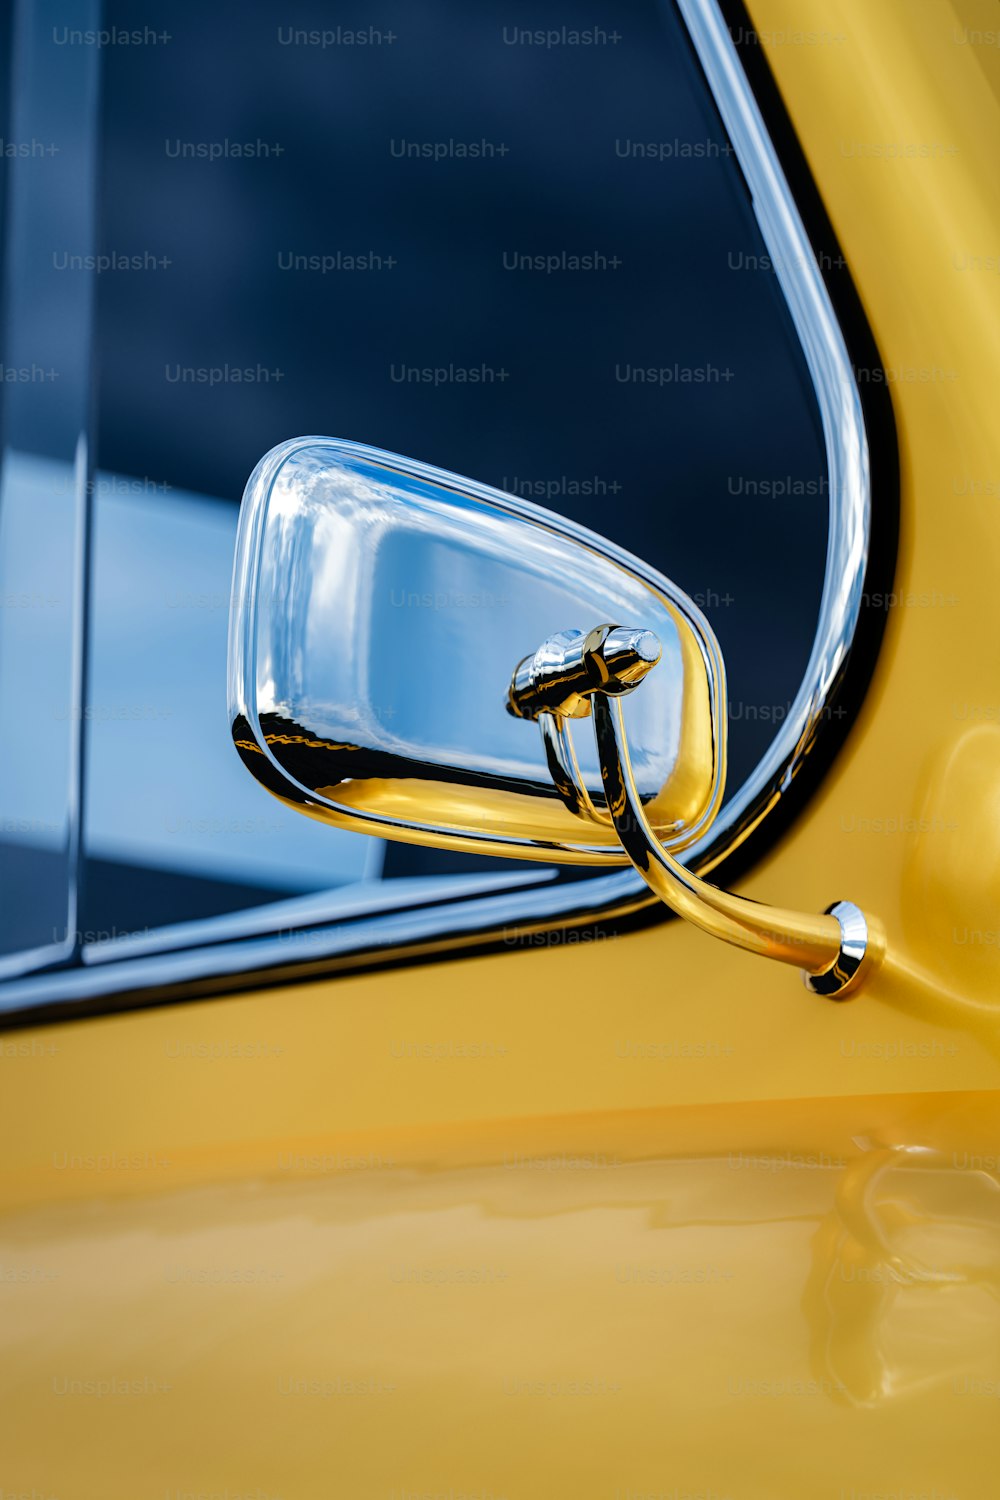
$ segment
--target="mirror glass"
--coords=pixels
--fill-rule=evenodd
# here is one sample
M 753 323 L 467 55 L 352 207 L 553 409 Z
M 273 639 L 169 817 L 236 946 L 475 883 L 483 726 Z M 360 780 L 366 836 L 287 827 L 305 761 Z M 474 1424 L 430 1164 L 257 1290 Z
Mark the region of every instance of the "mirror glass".
M 662 660 L 624 703 L 635 771 L 648 816 L 668 847 L 681 849 L 705 831 L 717 808 L 724 778 L 725 686 L 720 653 L 709 626 L 692 602 L 668 580 L 599 536 L 524 500 L 410 460 L 334 439 L 311 437 L 282 444 L 260 462 L 247 487 L 240 518 L 230 632 L 229 699 L 233 739 L 246 766 L 271 793 L 313 817 L 390 838 L 463 850 L 578 863 L 626 864 L 613 829 L 582 821 L 564 805 L 552 781 L 538 727 L 508 713 L 507 694 L 514 667 L 556 631 L 609 623 L 653 630 L 662 645 Z M 601 780 L 589 725 L 577 727 L 576 746 L 582 773 L 596 806 L 603 806 Z

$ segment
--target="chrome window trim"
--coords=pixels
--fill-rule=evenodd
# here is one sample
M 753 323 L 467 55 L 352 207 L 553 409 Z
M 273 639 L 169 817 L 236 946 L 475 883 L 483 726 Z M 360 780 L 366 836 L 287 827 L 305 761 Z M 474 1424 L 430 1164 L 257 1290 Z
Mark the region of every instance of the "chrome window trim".
M 785 797 L 811 749 L 854 642 L 861 611 L 871 543 L 871 479 L 868 438 L 860 394 L 848 350 L 814 252 L 718 0 L 675 0 L 750 191 L 752 206 L 807 360 L 821 417 L 829 475 L 830 514 L 825 578 L 811 658 L 791 709 L 756 770 L 724 804 L 710 832 L 681 857 L 699 873 L 707 873 L 733 854 Z M 630 870 L 578 881 L 416 907 L 276 936 L 241 937 L 227 934 L 227 919 L 217 918 L 216 940 L 205 946 L 41 974 L 0 986 L 0 1017 L 10 1021 L 63 1018 L 75 1014 L 319 977 L 339 970 L 450 952 L 471 946 L 518 946 L 547 931 L 613 921 L 656 902 L 638 875 Z
M 829 522 L 825 580 L 811 656 L 793 706 L 764 758 L 734 796 L 725 802 L 709 835 L 687 851 L 684 860 L 702 874 L 714 868 L 748 837 L 790 787 L 816 737 L 828 699 L 844 667 L 858 625 L 871 540 L 871 470 L 867 431 L 854 370 L 817 259 L 717 0 L 677 0 L 751 194 L 752 205 L 812 374 L 822 425 L 828 465 Z
M 623 893 L 621 872 L 551 887 L 544 902 L 538 887 L 393 912 L 389 914 L 289 932 L 280 937 L 242 938 L 198 948 L 106 963 L 77 970 L 52 972 L 0 988 L 0 1017 L 13 1018 L 68 1018 L 100 1001 L 102 1010 L 115 1009 L 122 998 L 157 1002 L 325 976 L 344 968 L 356 969 L 389 961 L 450 952 L 464 947 L 499 944 L 513 949 L 532 945 L 535 933 L 541 945 L 548 930 L 592 926 L 596 914 L 624 915 L 650 903 L 647 887 Z M 579 941 L 592 941 L 609 934 L 583 934 Z

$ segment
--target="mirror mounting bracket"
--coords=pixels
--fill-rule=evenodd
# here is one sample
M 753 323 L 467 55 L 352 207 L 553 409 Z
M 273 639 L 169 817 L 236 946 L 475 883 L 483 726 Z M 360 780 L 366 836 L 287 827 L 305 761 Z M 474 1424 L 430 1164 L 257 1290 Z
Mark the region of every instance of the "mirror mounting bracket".
M 850 901 L 837 901 L 820 916 L 811 916 L 757 902 L 725 892 L 696 876 L 666 851 L 647 818 L 633 772 L 620 699 L 635 690 L 661 658 L 661 646 L 653 631 L 602 624 L 586 634 L 575 628 L 552 636 L 515 668 L 506 704 L 510 714 L 539 723 L 550 773 L 563 802 L 581 819 L 613 826 L 626 855 L 653 892 L 677 914 L 717 938 L 749 951 L 798 967 L 809 991 L 837 1001 L 851 997 L 886 954 L 882 925 Z M 596 808 L 580 771 L 570 729 L 571 720 L 592 716 L 607 810 Z

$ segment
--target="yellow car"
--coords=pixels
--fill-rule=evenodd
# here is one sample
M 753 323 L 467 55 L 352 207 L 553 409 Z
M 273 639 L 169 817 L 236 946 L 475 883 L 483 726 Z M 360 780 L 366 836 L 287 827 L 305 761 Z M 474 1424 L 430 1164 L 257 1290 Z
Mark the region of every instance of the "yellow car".
M 201 1500 L 988 1500 L 995 1494 L 1000 1373 L 1000 668 L 998 664 L 1000 281 L 1000 15 L 993 0 L 702 0 L 525 18 L 436 2 L 334 20 L 317 5 L 287 23 L 258 6 L 238 18 L 185 3 L 146 18 L 17 5 L 4 158 L 7 213 L 0 518 L 3 909 L 0 913 L 0 1497 Z

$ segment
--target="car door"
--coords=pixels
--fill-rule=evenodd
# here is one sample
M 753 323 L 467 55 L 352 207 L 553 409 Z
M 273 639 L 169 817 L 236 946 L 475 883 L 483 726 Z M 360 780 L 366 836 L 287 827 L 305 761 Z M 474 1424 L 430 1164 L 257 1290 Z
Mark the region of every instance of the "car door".
M 7 100 L 3 489 L 0 493 L 0 705 L 4 721 L 3 1232 L 6 1470 L 13 1493 L 353 1495 L 796 1495 L 906 1488 L 984 1496 L 996 1379 L 996 923 L 989 819 L 995 780 L 993 321 L 991 163 L 997 136 L 996 56 L 984 7 L 958 0 L 913 9 L 682 1 L 675 11 L 635 5 L 584 25 L 564 9 L 522 25 L 501 9 L 393 8 L 363 20 L 174 8 L 153 16 L 18 8 L 9 36 L 18 66 Z M 726 658 L 732 758 L 724 805 L 690 868 L 759 901 L 814 912 L 849 897 L 885 923 L 887 961 L 850 1005 L 809 996 L 793 973 L 666 918 L 637 874 L 427 850 L 322 827 L 265 796 L 234 754 L 225 711 L 225 638 L 239 490 L 261 452 L 308 430 L 352 438 L 451 469 L 582 523 L 676 580 L 710 621 Z M 402 603 L 463 628 L 458 587 L 442 603 Z

